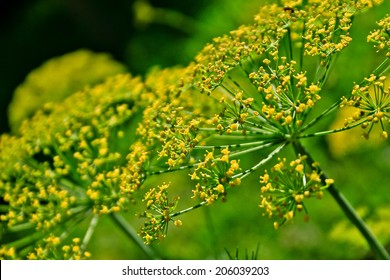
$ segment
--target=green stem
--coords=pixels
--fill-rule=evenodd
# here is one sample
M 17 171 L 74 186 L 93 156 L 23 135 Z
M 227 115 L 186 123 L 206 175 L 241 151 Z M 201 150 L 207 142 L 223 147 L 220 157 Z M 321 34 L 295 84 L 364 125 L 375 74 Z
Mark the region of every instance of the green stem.
M 304 138 L 320 136 L 327 135 L 344 131 L 348 130 L 363 124 L 363 123 L 367 121 L 364 119 L 351 125 L 336 129 L 324 131 L 311 133 L 311 134 L 300 135 L 299 138 Z
M 256 141 L 254 142 L 250 142 L 237 144 L 223 145 L 203 145 L 195 146 L 194 149 L 221 149 L 228 148 L 228 149 L 245 147 L 250 146 L 256 146 L 266 144 L 270 144 L 265 141 Z
M 16 225 L 9 228 L 9 232 L 11 232 L 15 233 L 19 231 L 22 231 L 32 229 L 36 227 L 36 225 L 31 222 L 27 222 L 25 223 Z
M 34 243 L 38 240 L 42 239 L 45 235 L 43 232 L 39 231 L 22 238 L 4 245 L 9 248 L 13 247 L 16 249 L 22 248 Z
M 161 170 L 157 171 L 147 172 L 147 175 L 159 175 L 165 173 L 173 172 L 176 171 L 180 171 L 186 169 L 194 168 L 205 162 L 200 162 L 193 164 L 189 165 L 181 166 L 177 168 Z M 265 144 L 256 146 L 249 149 L 236 151 L 231 153 L 230 154 L 230 158 L 231 158 L 262 149 L 269 147 L 273 145 L 274 144 L 270 142 Z M 245 144 L 254 144 L 252 143 L 244 143 L 242 144 L 229 145 L 209 146 L 197 146 L 196 149 L 213 149 L 232 148 L 236 148 L 240 147 L 251 146 Z M 265 143 L 265 141 L 261 141 L 257 143 Z
M 170 217 L 173 217 L 181 215 L 187 212 L 191 211 L 200 207 L 206 204 L 206 201 L 202 201 L 202 202 L 194 206 L 192 206 L 183 210 L 176 212 L 172 214 L 170 214 Z
M 378 240 L 352 206 L 340 191 L 333 184 L 328 187 L 328 190 L 333 197 L 339 205 L 347 217 L 355 226 L 361 233 L 368 243 L 371 249 L 375 255 L 378 259 L 382 259 L 389 260 L 390 258 L 389 254 L 383 246 Z M 311 165 L 315 162 L 311 156 L 302 145 L 299 141 L 294 141 L 293 145 L 296 152 L 302 155 L 306 155 L 308 164 Z M 328 177 L 321 171 L 321 180 L 325 181 Z
M 240 178 L 241 180 L 248 176 L 251 173 L 266 163 L 282 150 L 286 145 L 286 143 L 282 143 L 282 144 L 270 153 L 269 153 L 267 157 L 263 158 L 262 160 L 252 167 L 244 171 L 233 176 L 232 178 Z
M 330 114 L 330 113 L 338 108 L 339 108 L 340 104 L 341 104 L 341 100 L 339 100 L 329 107 L 318 116 L 312 120 L 300 130 L 303 131 L 301 132 L 306 131 L 306 130 L 314 125 L 323 118 Z
M 305 48 L 301 46 L 300 51 L 300 56 L 299 60 L 300 60 L 299 66 L 299 71 L 302 71 L 303 67 L 304 53 Z M 305 44 L 305 41 L 304 36 L 306 29 L 306 24 L 307 23 L 303 22 L 303 29 L 301 34 L 302 36 L 301 42 L 302 46 L 306 45 Z
M 112 219 L 122 230 L 150 259 L 156 259 L 154 260 L 160 259 L 155 251 L 152 250 L 152 248 L 144 244 L 144 242 L 139 237 L 135 230 L 129 224 L 123 217 L 123 216 L 117 213 L 111 213 L 110 216 Z
M 99 220 L 99 217 L 96 213 L 92 218 L 89 226 L 82 242 L 81 249 L 81 250 L 83 253 L 86 249 L 90 240 L 91 239 L 97 225 Z
M 333 67 L 336 57 L 337 54 L 330 54 L 327 58 L 326 65 L 322 66 L 323 65 L 319 64 L 317 69 L 315 81 L 319 83 L 319 87 L 322 88 L 323 88 L 328 78 L 330 72 L 331 73 L 330 69 Z
M 371 231 L 362 219 L 356 212 L 352 206 L 340 191 L 333 186 L 335 185 L 329 185 L 328 190 L 336 201 L 342 208 L 344 212 L 351 222 L 352 222 L 365 238 L 375 255 L 379 259 L 390 260 L 389 254 L 376 237 Z
M 388 57 L 371 73 L 374 74 L 376 76 L 380 76 L 387 75 L 390 68 L 390 58 Z M 364 86 L 368 83 L 367 80 L 363 80 L 360 84 L 360 86 Z

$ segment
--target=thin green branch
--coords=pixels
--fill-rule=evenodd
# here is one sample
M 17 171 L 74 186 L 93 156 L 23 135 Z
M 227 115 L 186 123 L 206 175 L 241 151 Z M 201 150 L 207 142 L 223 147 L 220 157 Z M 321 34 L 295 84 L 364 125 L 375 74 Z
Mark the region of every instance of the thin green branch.
M 371 73 L 376 76 L 380 76 L 387 75 L 390 70 L 390 59 L 388 56 L 381 64 L 377 66 L 377 68 Z M 363 86 L 367 84 L 368 83 L 367 80 L 363 80 L 363 82 L 359 85 Z
M 267 141 L 256 141 L 254 142 L 250 142 L 237 144 L 223 145 L 207 145 L 195 146 L 194 149 L 217 149 L 230 148 L 228 149 L 234 148 L 238 148 L 251 146 L 255 146 L 260 145 L 267 144 Z
M 168 169 L 164 169 L 156 171 L 150 171 L 146 173 L 147 176 L 158 175 L 179 171 L 180 171 L 193 168 L 198 166 L 201 162 L 198 162 L 198 163 L 182 166 L 181 166 L 177 168 Z
M 249 169 L 245 170 L 245 171 L 235 175 L 231 178 L 238 178 L 242 179 L 246 177 L 251 173 L 266 163 L 271 159 L 272 159 L 274 155 L 278 154 L 286 145 L 288 143 L 283 143 L 275 149 L 275 150 L 268 154 L 268 156 Z
M 271 142 L 267 143 L 265 141 L 265 144 L 253 147 L 248 149 L 238 150 L 230 153 L 230 158 L 234 157 L 249 153 L 262 149 L 269 147 L 275 144 Z M 158 175 L 187 169 L 194 168 L 205 162 L 198 162 L 193 164 L 178 167 L 178 168 L 160 170 L 156 171 L 148 172 L 147 175 Z M 234 145 L 224 145 L 212 146 L 214 145 L 206 146 L 198 146 L 197 149 L 202 149 L 200 148 L 209 149 L 219 149 L 228 147 L 238 147 L 247 146 L 242 144 L 241 144 L 238 144 Z
M 275 144 L 276 143 L 269 142 L 271 143 L 268 143 L 254 147 L 247 149 L 237 151 L 233 152 L 230 153 L 229 157 L 234 157 L 249 153 L 269 147 Z
M 330 71 L 333 66 L 336 59 L 337 53 L 332 53 L 334 54 L 329 54 L 329 55 L 326 59 L 326 65 L 324 66 L 319 63 L 316 73 L 315 78 L 315 83 L 319 82 L 319 87 L 322 88 L 325 84 L 331 71 Z
M 255 132 L 251 131 L 246 131 L 244 135 L 242 130 L 236 130 L 238 131 L 234 131 L 230 134 L 216 134 L 210 135 L 209 139 L 226 140 L 231 141 L 235 140 L 236 141 L 250 141 L 262 139 L 270 139 L 270 135 L 265 135 L 262 133 Z
M 301 72 L 303 68 L 303 66 L 304 52 L 305 48 L 301 47 L 300 50 L 299 67 L 299 71 Z M 302 46 L 306 45 L 305 44 L 305 40 L 304 37 L 306 29 L 306 22 L 303 22 L 303 28 L 302 32 L 301 41 Z
M 361 233 L 368 243 L 371 249 L 375 255 L 378 259 L 390 260 L 389 254 L 383 246 L 378 240 L 352 206 L 349 202 L 339 190 L 332 184 L 327 188 L 330 193 L 339 205 L 347 217 Z M 308 163 L 311 166 L 315 161 L 299 141 L 294 141 L 293 145 L 296 152 L 302 155 L 306 155 Z M 321 180 L 325 181 L 328 177 L 320 169 L 321 173 Z
M 202 201 L 202 202 L 194 206 L 192 206 L 183 210 L 170 214 L 170 217 L 175 217 L 183 214 L 198 208 L 206 204 L 206 201 Z
M 293 52 L 292 42 L 291 35 L 291 26 L 288 26 L 287 30 L 288 34 L 286 37 L 288 42 L 287 48 L 288 58 L 290 61 L 294 59 Z
M 341 99 L 333 104 L 325 110 L 322 113 L 312 120 L 300 130 L 302 132 L 306 130 L 314 125 L 323 118 L 325 117 L 333 111 L 339 107 L 342 101 Z
M 110 216 L 112 219 L 116 224 L 143 252 L 151 259 L 160 259 L 156 252 L 150 247 L 144 244 L 144 243 L 137 233 L 125 219 L 118 213 L 111 213 Z
M 22 238 L 3 245 L 4 245 L 9 248 L 14 247 L 12 248 L 19 249 L 25 247 L 36 242 L 37 241 L 42 239 L 45 235 L 46 234 L 40 231 L 37 231 L 32 234 L 26 236 Z
M 354 128 L 362 124 L 367 121 L 364 119 L 351 125 L 336 129 L 324 131 L 316 132 L 309 134 L 301 135 L 297 138 L 307 138 L 311 137 L 322 136 L 327 135 L 344 131 Z
M 99 215 L 95 214 L 92 218 L 90 224 L 82 242 L 81 247 L 81 251 L 83 252 L 85 251 L 92 236 L 98 223 L 99 219 Z
M 36 227 L 37 226 L 33 223 L 31 222 L 27 222 L 25 223 L 16 225 L 9 228 L 9 232 L 16 233 L 20 231 L 22 231 L 32 229 Z

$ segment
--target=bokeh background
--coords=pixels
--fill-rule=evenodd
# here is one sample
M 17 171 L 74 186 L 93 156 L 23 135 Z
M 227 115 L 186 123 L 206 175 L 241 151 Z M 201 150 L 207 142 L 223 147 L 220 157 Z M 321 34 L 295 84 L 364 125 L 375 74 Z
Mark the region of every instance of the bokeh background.
M 0 1 L 0 134 L 9 132 L 7 109 L 17 86 L 23 83 L 28 74 L 49 59 L 81 49 L 107 53 L 114 59 L 122 64 L 134 75 L 142 75 L 155 65 L 163 67 L 186 64 L 213 38 L 251 21 L 259 6 L 265 2 L 260 0 L 203 0 L 191 1 L 169 0 L 118 0 L 109 2 L 101 0 L 14 0 L 16 1 Z M 339 207 L 327 193 L 322 201 L 309 201 L 310 222 L 303 222 L 303 215 L 293 223 L 275 231 L 270 220 L 263 216 L 259 208 L 259 172 L 251 176 L 238 188 L 229 193 L 228 203 L 217 203 L 213 206 L 196 210 L 183 216 L 183 228 L 171 228 L 166 240 L 154 247 L 166 259 L 228 259 L 228 253 L 243 259 L 258 249 L 257 259 L 362 259 L 371 257 L 365 242 L 345 218 Z M 337 185 L 389 249 L 390 242 L 390 149 L 389 140 L 368 142 L 361 137 L 358 129 L 338 137 L 317 139 L 313 142 L 305 143 L 330 177 L 334 178 Z M 353 42 L 338 59 L 325 91 L 327 98 L 321 105 L 325 107 L 350 91 L 354 81 L 358 82 L 372 70 L 381 58 L 366 41 L 366 36 L 375 26 L 375 22 L 390 11 L 390 1 L 386 0 L 384 4 L 357 18 L 352 31 Z M 102 219 L 89 247 L 93 259 L 134 259 L 145 258 L 142 252 L 121 233 L 109 219 Z M 147 184 L 154 184 L 160 181 L 174 181 L 174 185 L 184 196 L 191 192 L 192 183 L 184 172 L 151 179 Z M 323 130 L 331 127 L 344 118 L 336 115 L 322 122 Z M 126 216 L 137 228 L 141 223 L 134 215 L 137 205 Z M 262 156 L 258 154 L 244 160 L 251 161 Z
M 103 0 L 15 0 L 15 1 L 0 1 L 0 87 L 1 121 L 0 132 L 8 131 L 7 108 L 16 87 L 23 82 L 29 72 L 43 64 L 48 59 L 81 49 L 88 49 L 95 52 L 105 52 L 128 67 L 129 71 L 134 74 L 144 74 L 152 65 L 169 66 L 188 63 L 194 56 L 212 38 L 251 20 L 252 15 L 259 5 L 258 1 L 235 1 L 213 0 L 182 1 L 176 0 L 169 1 L 157 0 L 150 1 L 136 0 L 116 0 L 109 4 Z

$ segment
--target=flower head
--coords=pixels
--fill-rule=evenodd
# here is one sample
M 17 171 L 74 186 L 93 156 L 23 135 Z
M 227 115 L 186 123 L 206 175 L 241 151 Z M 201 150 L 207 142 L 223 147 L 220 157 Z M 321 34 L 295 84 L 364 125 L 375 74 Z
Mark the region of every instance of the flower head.
M 333 183 L 333 179 L 329 179 L 323 180 L 318 170 L 318 166 L 316 163 L 309 167 L 306 161 L 306 156 L 301 156 L 293 161 L 287 162 L 286 158 L 278 158 L 279 162 L 273 166 L 270 172 L 266 171 L 264 175 L 260 177 L 261 189 L 261 202 L 259 206 L 264 209 L 265 213 L 268 217 L 276 219 L 274 226 L 277 228 L 280 224 L 291 220 L 295 217 L 297 212 L 303 211 L 307 212 L 305 202 L 308 198 L 313 197 L 322 198 L 323 194 L 323 190 Z
M 223 200 L 226 200 L 227 191 L 228 189 L 239 185 L 241 181 L 240 178 L 235 176 L 240 169 L 239 160 L 229 160 L 229 151 L 227 147 L 221 151 L 221 154 L 214 155 L 216 151 L 207 151 L 204 161 L 200 162 L 197 166 L 193 174 L 191 174 L 191 179 L 198 181 L 193 192 L 193 197 L 196 198 L 198 197 L 209 205 L 217 201 L 221 196 Z
M 10 243 L 4 244 L 7 248 L 13 248 L 17 257 L 25 257 L 29 252 L 13 242 L 21 235 L 11 235 L 12 232 L 27 229 L 36 237 L 29 240 L 32 246 L 41 239 L 50 234 L 60 234 L 61 228 L 72 227 L 80 220 L 92 214 L 99 216 L 124 210 L 131 199 L 128 192 L 122 191 L 122 178 L 127 171 L 124 167 L 129 149 L 134 141 L 134 131 L 131 127 L 132 119 L 139 107 L 135 102 L 141 93 L 140 80 L 129 75 L 121 75 L 108 79 L 105 83 L 75 94 L 66 99 L 60 106 L 56 105 L 48 106 L 22 125 L 20 137 L 2 136 L 0 147 L 0 166 L 2 173 L 0 180 L 0 195 L 4 197 L 5 209 L 0 216 L 1 222 L 6 225 L 6 235 L 10 234 Z M 118 137 L 124 138 L 119 146 Z
M 351 125 L 355 123 L 361 124 L 362 128 L 367 130 L 363 134 L 367 139 L 372 129 L 375 125 L 379 125 L 382 128 L 381 137 L 385 139 L 389 136 L 385 126 L 390 123 L 390 98 L 389 89 L 386 85 L 386 76 L 378 77 L 372 74 L 372 75 L 364 80 L 363 86 L 357 85 L 353 88 L 352 95 L 349 99 L 344 98 L 343 105 L 345 105 L 357 108 L 358 110 L 355 114 L 347 119 L 346 125 Z
M 214 102 L 205 100 L 205 97 L 197 91 L 191 88 L 192 82 L 191 67 L 186 68 L 176 68 L 160 70 L 153 70 L 147 77 L 145 83 L 146 90 L 142 96 L 142 103 L 146 104 L 141 121 L 137 129 L 137 134 L 141 139 L 147 153 L 152 158 L 148 158 L 148 162 L 153 163 L 150 167 L 155 169 L 162 169 L 166 167 L 172 168 L 180 164 L 186 163 L 190 159 L 189 153 L 200 140 L 201 136 L 198 132 L 199 127 L 207 121 L 208 117 L 206 114 Z M 150 150 L 154 153 L 149 154 Z
M 146 220 L 140 232 L 140 236 L 144 239 L 145 244 L 149 245 L 155 241 L 164 239 L 168 230 L 168 225 L 171 221 L 177 226 L 181 226 L 182 224 L 181 220 L 173 220 L 172 214 L 176 208 L 178 202 L 180 198 L 175 196 L 172 203 L 168 198 L 168 190 L 170 184 L 165 183 L 155 188 L 150 189 L 145 195 L 143 200 L 146 204 L 146 211 L 140 216 L 146 219 Z
M 60 238 L 52 235 L 48 235 L 50 236 L 40 241 L 37 247 L 31 252 L 26 256 L 30 260 L 56 260 L 60 259 L 67 260 L 80 260 L 87 259 L 91 257 L 91 253 L 85 250 L 80 244 L 80 238 L 73 238 L 71 244 L 67 245 L 63 242 L 61 242 Z
M 382 19 L 377 23 L 380 29 L 376 29 L 371 32 L 370 33 L 367 37 L 367 41 L 372 42 L 376 45 L 374 45 L 378 52 L 382 51 L 386 52 L 386 56 L 390 58 L 390 15 L 387 15 L 386 17 Z

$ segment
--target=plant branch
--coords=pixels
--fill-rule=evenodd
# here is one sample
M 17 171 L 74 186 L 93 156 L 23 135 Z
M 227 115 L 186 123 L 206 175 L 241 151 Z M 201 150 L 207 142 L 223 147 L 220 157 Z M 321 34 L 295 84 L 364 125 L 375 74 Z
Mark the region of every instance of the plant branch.
M 206 201 L 203 201 L 198 204 L 185 209 L 171 214 L 170 217 L 173 217 L 178 216 L 187 212 L 191 211 L 200 207 L 206 204 Z
M 83 252 L 85 251 L 92 236 L 94 232 L 99 220 L 99 216 L 96 214 L 94 214 L 90 222 L 90 224 L 82 242 L 81 249 L 82 253 Z
M 246 170 L 233 176 L 232 178 L 238 178 L 243 179 L 258 168 L 266 163 L 282 150 L 286 145 L 286 143 L 283 143 L 274 150 L 266 157 L 259 162 L 255 165 L 249 169 Z
M 306 138 L 310 137 L 321 136 L 331 134 L 348 130 L 356 127 L 362 124 L 367 120 L 364 119 L 351 125 L 336 129 L 329 130 L 325 131 L 315 132 L 310 134 L 300 135 L 299 138 Z
M 327 188 L 330 193 L 339 205 L 347 217 L 355 226 L 361 233 L 368 243 L 376 258 L 381 259 L 389 260 L 390 258 L 389 254 L 383 246 L 378 240 L 355 210 L 349 202 L 339 190 L 332 184 Z M 308 163 L 311 166 L 314 162 L 314 160 L 299 141 L 294 141 L 293 145 L 296 152 L 302 155 L 306 155 Z M 325 181 L 328 177 L 321 171 L 321 180 Z
M 151 259 L 156 259 L 154 260 L 160 259 L 156 252 L 150 247 L 144 244 L 142 240 L 131 226 L 123 217 L 123 216 L 117 213 L 111 213 L 110 216 L 112 219 L 133 242 Z
M 301 129 L 302 132 L 307 130 L 307 129 L 311 127 L 323 118 L 330 114 L 333 111 L 339 107 L 342 101 L 340 100 L 339 100 L 333 104 L 328 108 L 324 111 L 318 116 L 312 120 L 306 125 Z

